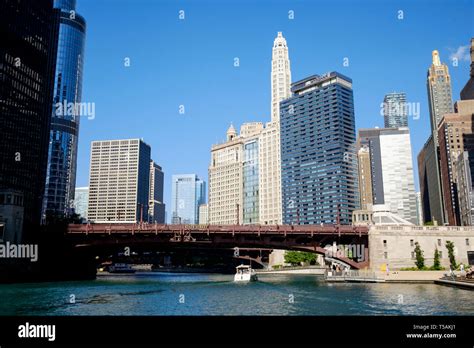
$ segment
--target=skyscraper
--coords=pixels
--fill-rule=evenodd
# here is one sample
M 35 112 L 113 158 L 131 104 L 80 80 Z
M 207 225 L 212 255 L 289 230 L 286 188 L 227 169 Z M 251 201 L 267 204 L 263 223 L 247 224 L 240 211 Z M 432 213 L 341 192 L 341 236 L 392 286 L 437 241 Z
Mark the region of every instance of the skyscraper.
M 80 215 L 81 218 L 86 219 L 87 219 L 87 211 L 88 203 L 89 191 L 89 187 L 76 187 L 75 192 L 74 207 L 74 211 L 75 213 Z
M 164 192 L 164 174 L 161 167 L 152 160 L 150 163 L 150 173 L 149 196 L 149 223 L 165 223 L 165 205 L 163 200 Z
M 210 224 L 221 224 L 226 225 L 242 223 L 243 213 L 243 145 L 243 137 L 238 135 L 232 124 L 227 131 L 227 135 L 226 142 L 219 144 L 213 145 L 211 149 L 211 162 L 209 166 L 209 206 L 208 211 Z
M 271 86 L 271 93 L 272 97 L 271 104 L 271 118 L 272 122 L 279 123 L 280 113 L 280 107 L 279 103 L 283 100 L 289 98 L 291 95 L 291 76 L 290 63 L 287 43 L 281 32 L 278 32 L 277 36 L 274 41 L 272 52 Z
M 172 223 L 195 224 L 199 224 L 199 205 L 204 204 L 205 202 L 205 182 L 198 178 L 197 174 L 181 174 L 172 176 Z
M 471 38 L 470 47 L 470 77 L 468 81 L 462 90 L 460 96 L 461 96 L 461 100 L 465 100 L 474 99 L 474 38 Z
M 370 151 L 368 146 L 362 146 L 358 151 L 358 175 L 359 181 L 360 203 L 360 208 L 363 210 L 368 210 L 373 204 L 372 180 Z
M 51 111 L 51 105 L 57 43 L 55 39 L 58 23 L 54 15 L 52 1 L 28 1 L 4 0 L 0 3 L 0 225 L 0 240 L 17 243 L 37 232 L 40 223 L 42 198 L 44 191 Z
M 438 50 L 434 50 L 432 53 L 432 64 L 428 70 L 427 81 L 427 87 L 428 93 L 431 128 L 435 141 L 436 145 L 438 145 L 437 132 L 438 125 L 444 114 L 451 113 L 453 112 L 451 85 L 451 81 L 448 66 L 441 63 Z
M 432 63 L 428 70 L 427 77 L 427 84 L 428 100 L 430 116 L 431 134 L 425 145 L 418 155 L 419 177 L 420 183 L 421 200 L 423 205 L 423 217 L 426 222 L 435 221 L 440 224 L 444 224 L 447 220 L 442 190 L 439 156 L 438 125 L 444 115 L 453 111 L 452 101 L 451 82 L 449 72 L 447 65 L 441 63 L 438 50 L 432 51 Z
M 151 150 L 149 145 L 139 139 L 126 139 L 122 140 L 113 140 L 93 141 L 91 145 L 90 178 L 89 186 L 88 219 L 94 222 L 119 222 L 132 223 L 148 221 L 150 162 L 150 156 Z
M 75 188 L 80 112 L 81 108 L 77 107 L 81 101 L 86 23 L 83 17 L 76 13 L 76 0 L 54 0 L 54 5 L 59 20 L 58 49 L 54 82 L 54 94 L 51 101 L 53 105 L 48 154 L 48 162 L 45 193 L 43 204 L 43 218 L 47 215 L 56 215 L 63 216 L 68 214 L 73 205 Z
M 401 128 L 367 129 L 360 129 L 358 143 L 369 148 L 370 156 L 373 199 L 373 204 L 383 204 L 387 206 L 391 212 L 414 224 L 418 224 L 417 210 L 410 136 L 409 130 L 406 126 Z
M 333 224 L 337 223 L 350 224 L 352 219 L 352 211 L 359 207 L 357 168 L 357 159 L 355 151 L 355 127 L 352 84 L 352 80 L 335 71 L 321 76 L 312 76 L 292 84 L 292 97 L 281 102 L 280 107 L 283 210 L 283 220 L 285 224 Z
M 406 101 L 406 97 L 405 93 L 401 92 L 402 93 L 393 92 L 385 95 L 383 105 L 384 120 L 384 124 L 385 128 L 390 128 L 407 127 L 408 123 Z
M 460 225 L 465 226 L 470 226 L 474 225 L 474 179 L 473 175 L 474 171 L 474 150 L 469 155 L 469 151 L 464 151 L 456 158 L 455 165 L 455 169 L 457 173 L 457 179 L 458 201 L 460 220 Z

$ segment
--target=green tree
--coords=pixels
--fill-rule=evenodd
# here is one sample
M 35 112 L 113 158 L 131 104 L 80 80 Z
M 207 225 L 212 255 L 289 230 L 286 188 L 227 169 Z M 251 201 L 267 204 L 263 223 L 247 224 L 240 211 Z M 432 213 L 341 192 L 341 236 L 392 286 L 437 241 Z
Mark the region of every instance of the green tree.
M 446 241 L 446 247 L 448 251 L 448 255 L 450 262 L 451 267 L 453 270 L 457 269 L 457 264 L 455 259 L 454 250 L 454 243 L 450 241 Z
M 424 268 L 425 267 L 424 260 L 423 251 L 422 251 L 418 242 L 415 243 L 415 248 L 414 250 L 416 258 L 415 264 L 418 269 L 420 270 Z
M 436 247 L 434 254 L 434 259 L 433 266 L 431 268 L 434 270 L 441 270 L 440 258 L 440 254 L 437 248 Z
M 290 264 L 294 266 L 301 265 L 301 263 L 308 263 L 312 265 L 316 264 L 316 255 L 313 253 L 307 252 L 291 251 L 287 251 L 284 256 L 285 262 Z

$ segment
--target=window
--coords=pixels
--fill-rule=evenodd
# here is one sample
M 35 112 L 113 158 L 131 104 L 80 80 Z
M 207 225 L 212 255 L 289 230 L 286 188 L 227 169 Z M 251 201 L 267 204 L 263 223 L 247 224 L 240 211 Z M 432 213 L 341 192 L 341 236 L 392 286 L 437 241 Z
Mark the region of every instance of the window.
M 440 259 L 443 258 L 442 253 L 442 251 L 439 251 L 439 257 Z
M 465 240 L 466 246 L 467 246 L 471 245 L 469 243 L 469 238 L 466 238 Z
M 387 240 L 383 240 L 383 245 L 385 249 L 387 246 Z
M 384 252 L 384 259 L 388 259 L 388 253 L 386 252 Z
M 415 252 L 411 252 L 411 259 L 415 259 Z
M 410 246 L 413 247 L 414 245 L 414 241 L 412 238 L 410 241 Z
M 438 239 L 438 246 L 439 246 L 443 245 L 441 243 L 441 239 Z

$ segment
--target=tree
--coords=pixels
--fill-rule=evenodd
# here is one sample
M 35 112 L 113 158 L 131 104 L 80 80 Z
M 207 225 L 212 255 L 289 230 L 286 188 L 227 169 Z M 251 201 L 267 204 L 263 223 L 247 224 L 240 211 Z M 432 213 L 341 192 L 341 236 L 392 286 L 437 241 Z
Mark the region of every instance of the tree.
M 285 263 L 289 263 L 294 266 L 301 265 L 301 263 L 308 263 L 312 265 L 316 264 L 316 256 L 314 253 L 306 252 L 292 251 L 288 251 L 285 253 L 284 260 L 285 258 Z
M 424 262 L 424 260 L 423 251 L 422 251 L 418 242 L 415 243 L 415 248 L 414 250 L 416 258 L 415 264 L 418 269 L 420 270 L 424 268 L 425 267 Z
M 454 250 L 454 243 L 450 241 L 446 241 L 446 247 L 448 250 L 448 255 L 450 262 L 451 267 L 454 271 L 457 267 L 457 264 L 455 259 Z
M 434 270 L 441 270 L 440 258 L 440 254 L 437 248 L 436 247 L 434 254 L 434 262 L 432 268 Z

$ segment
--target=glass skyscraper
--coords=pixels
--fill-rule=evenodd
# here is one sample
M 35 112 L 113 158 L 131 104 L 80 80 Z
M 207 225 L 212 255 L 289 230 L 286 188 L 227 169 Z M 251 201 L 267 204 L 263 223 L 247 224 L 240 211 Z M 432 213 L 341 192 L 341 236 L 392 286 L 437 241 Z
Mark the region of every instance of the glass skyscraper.
M 406 102 L 406 97 L 405 93 L 401 92 L 402 93 L 393 92 L 385 95 L 383 104 L 384 124 L 385 128 L 389 128 L 408 127 L 408 122 Z
M 280 107 L 283 210 L 283 223 L 288 224 L 350 224 L 352 219 L 352 211 L 359 208 L 357 169 L 357 159 L 355 151 L 355 127 L 352 84 L 352 80 L 335 71 L 321 76 L 314 75 L 292 84 L 292 97 L 281 102 Z
M 55 0 L 53 5 L 56 9 L 59 22 L 58 45 L 54 83 L 54 92 L 52 101 L 53 107 L 52 112 L 48 156 L 48 162 L 45 193 L 43 204 L 43 217 L 50 214 L 63 216 L 68 214 L 71 210 L 74 200 L 78 139 L 79 132 L 80 110 L 77 103 L 81 103 L 84 51 L 86 24 L 84 18 L 75 12 L 76 0 Z
M 255 224 L 259 222 L 259 165 L 258 161 L 259 153 L 259 147 L 258 138 L 256 138 L 244 143 L 243 166 L 243 224 Z
M 205 182 L 198 178 L 197 174 L 181 174 L 172 176 L 172 223 L 195 224 L 199 224 L 199 205 L 206 203 Z
M 40 222 L 45 180 L 51 109 L 52 87 L 57 44 L 55 35 L 58 24 L 54 15 L 52 0 L 32 1 L 2 0 L 0 4 L 0 241 L 19 243 L 33 234 L 37 233 Z

